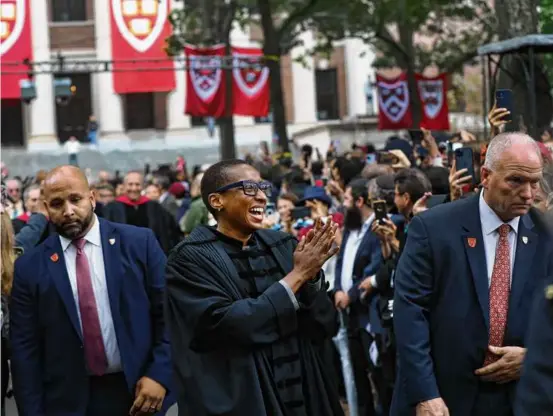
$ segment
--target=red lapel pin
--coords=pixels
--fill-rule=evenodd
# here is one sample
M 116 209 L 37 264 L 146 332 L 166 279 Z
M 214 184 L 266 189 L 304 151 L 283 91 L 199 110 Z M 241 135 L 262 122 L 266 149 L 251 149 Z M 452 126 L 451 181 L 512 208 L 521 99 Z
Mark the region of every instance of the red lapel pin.
M 477 242 L 476 238 L 470 237 L 466 239 L 468 240 L 467 241 L 468 245 L 470 248 L 474 248 L 475 247 Z
M 57 253 L 54 253 L 50 258 L 53 262 L 57 262 L 59 259 L 59 257 Z

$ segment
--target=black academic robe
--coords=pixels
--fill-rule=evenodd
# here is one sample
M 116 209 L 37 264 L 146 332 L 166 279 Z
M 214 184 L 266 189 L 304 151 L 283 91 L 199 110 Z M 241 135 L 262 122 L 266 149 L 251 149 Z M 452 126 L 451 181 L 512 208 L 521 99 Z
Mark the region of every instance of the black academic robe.
M 166 254 L 179 243 L 182 235 L 175 220 L 158 202 L 153 201 L 149 201 L 144 204 L 146 207 L 146 213 L 148 226 L 154 233 L 163 250 Z M 122 202 L 114 201 L 103 207 L 103 216 L 106 220 L 119 223 L 128 224 L 126 210 L 127 206 Z
M 306 286 L 297 294 L 302 308 L 296 313 L 285 289 L 277 281 L 257 298 L 249 298 L 240 284 L 240 278 L 232 261 L 209 227 L 199 226 L 170 253 L 167 266 L 166 287 L 166 318 L 170 333 L 174 372 L 179 408 L 185 415 L 204 416 L 286 416 L 273 376 L 268 348 L 273 342 L 284 337 L 294 336 L 298 339 L 305 407 L 309 416 L 332 416 L 343 415 L 337 392 L 319 354 L 322 343 L 337 333 L 336 313 L 324 286 L 313 294 Z M 293 269 L 293 254 L 297 241 L 286 234 L 269 230 L 261 230 L 256 233 L 270 249 L 275 259 L 285 275 Z

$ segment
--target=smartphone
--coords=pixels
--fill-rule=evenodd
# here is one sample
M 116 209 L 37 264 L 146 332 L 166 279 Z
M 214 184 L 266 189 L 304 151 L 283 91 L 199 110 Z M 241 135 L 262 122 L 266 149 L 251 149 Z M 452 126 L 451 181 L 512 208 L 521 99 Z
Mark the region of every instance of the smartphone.
M 276 207 L 274 203 L 270 202 L 268 203 L 267 203 L 265 211 L 266 216 L 268 216 L 273 215 L 276 211 Z
M 512 90 L 508 89 L 498 89 L 495 94 L 496 108 L 503 108 L 507 109 L 510 113 L 509 115 L 505 116 L 504 121 L 512 121 L 513 109 L 513 97 Z
M 293 220 L 303 219 L 311 216 L 311 211 L 309 207 L 296 207 L 291 210 L 291 216 Z
M 420 130 L 409 130 L 409 135 L 411 139 L 413 147 L 415 147 L 421 145 L 424 137 L 424 133 Z
M 474 184 L 475 182 L 475 176 L 474 161 L 473 152 L 472 148 L 468 147 L 463 147 L 455 150 L 454 153 L 455 154 L 456 170 L 458 171 L 462 169 L 467 169 L 467 175 L 471 175 L 472 179 L 471 183 Z
M 398 160 L 396 156 L 389 152 L 383 151 L 381 151 L 377 153 L 377 163 L 380 164 L 385 164 L 390 165 L 398 163 Z
M 375 200 L 377 201 L 373 201 L 372 206 L 375 213 L 375 220 L 380 221 L 378 222 L 383 222 L 383 220 L 387 218 L 387 210 L 386 201 L 382 200 Z
M 372 164 L 376 163 L 376 154 L 372 153 L 368 153 L 366 157 L 366 163 L 368 164 Z
M 448 195 L 446 194 L 436 194 L 438 195 L 433 195 L 429 197 L 426 203 L 427 208 L 431 208 L 437 205 L 442 204 L 446 201 Z

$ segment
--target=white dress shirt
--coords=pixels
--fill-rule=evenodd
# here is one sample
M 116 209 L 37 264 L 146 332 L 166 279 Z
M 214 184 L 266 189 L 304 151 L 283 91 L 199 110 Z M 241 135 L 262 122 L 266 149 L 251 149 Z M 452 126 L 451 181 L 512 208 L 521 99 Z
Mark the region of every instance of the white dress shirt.
M 496 250 L 499 239 L 499 232 L 498 228 L 504 223 L 489 206 L 484 199 L 482 190 L 480 195 L 479 204 L 479 211 L 485 251 L 489 287 L 491 284 L 492 274 L 495 261 Z M 510 228 L 508 239 L 510 247 L 510 259 L 511 263 L 510 272 L 510 282 L 512 282 L 513 268 L 514 267 L 518 232 L 520 217 L 516 217 L 509 222 Z
M 84 247 L 84 251 L 88 260 L 91 276 L 92 285 L 96 302 L 101 330 L 108 363 L 107 373 L 117 372 L 122 370 L 121 361 L 112 315 L 108 292 L 102 248 L 100 229 L 98 218 L 94 214 L 94 223 L 92 227 L 84 237 L 86 243 Z M 77 310 L 79 321 L 82 327 L 77 286 L 76 263 L 77 250 L 72 241 L 64 237 L 59 236 L 62 248 L 64 254 L 65 262 Z
M 365 222 L 362 226 L 360 230 L 356 230 L 350 231 L 345 245 L 342 263 L 341 276 L 341 282 L 342 288 L 341 290 L 347 293 L 353 285 L 353 272 L 356 255 L 360 245 L 365 235 L 370 228 L 375 216 L 373 213 Z

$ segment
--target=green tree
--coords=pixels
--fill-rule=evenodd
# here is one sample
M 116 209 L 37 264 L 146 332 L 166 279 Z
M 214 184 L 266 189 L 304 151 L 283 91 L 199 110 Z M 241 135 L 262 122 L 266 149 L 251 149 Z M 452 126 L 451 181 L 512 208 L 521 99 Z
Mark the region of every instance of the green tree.
M 553 34 L 553 0 L 541 0 L 541 4 L 539 10 L 539 19 L 540 33 L 545 34 Z M 550 85 L 553 86 L 553 54 L 552 53 L 544 55 L 543 60 L 546 71 L 547 71 Z
M 495 18 L 487 0 L 378 0 L 368 1 L 361 0 L 341 4 L 342 25 L 339 19 L 330 19 L 320 22 L 319 32 L 325 34 L 325 41 L 327 45 L 333 40 L 348 36 L 361 38 L 381 53 L 375 63 L 375 67 L 399 67 L 407 72 L 414 126 L 420 125 L 421 109 L 415 79 L 415 72 L 421 72 L 429 66 L 434 65 L 443 71 L 450 73 L 461 72 L 464 64 L 473 60 L 477 54 L 477 47 L 491 40 L 495 33 Z

